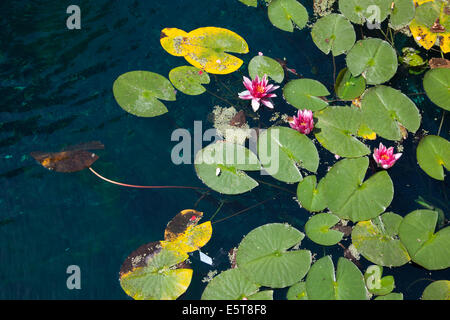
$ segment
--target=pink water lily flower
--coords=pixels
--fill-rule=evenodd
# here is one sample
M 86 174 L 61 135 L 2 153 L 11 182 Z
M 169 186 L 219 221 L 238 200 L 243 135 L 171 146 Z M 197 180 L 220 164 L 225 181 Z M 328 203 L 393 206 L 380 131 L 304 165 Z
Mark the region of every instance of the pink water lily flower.
M 374 150 L 373 157 L 377 164 L 384 169 L 388 169 L 392 167 L 395 163 L 402 155 L 402 153 L 400 153 L 394 154 L 394 149 L 393 147 L 387 148 L 381 143 L 380 142 L 379 149 L 375 148 Z
M 306 110 L 299 110 L 297 114 L 297 118 L 295 115 L 289 122 L 290 127 L 298 131 L 303 134 L 308 134 L 313 130 L 314 126 L 313 114 L 311 110 L 310 110 L 304 109 Z
M 246 100 L 252 100 L 252 107 L 255 112 L 259 109 L 261 103 L 271 109 L 275 108 L 270 98 L 276 97 L 276 94 L 270 93 L 279 88 L 279 86 L 275 86 L 271 83 L 269 86 L 267 76 L 265 74 L 261 80 L 257 75 L 253 81 L 248 78 L 244 76 L 244 85 L 247 90 L 243 92 L 239 93 L 239 98 Z

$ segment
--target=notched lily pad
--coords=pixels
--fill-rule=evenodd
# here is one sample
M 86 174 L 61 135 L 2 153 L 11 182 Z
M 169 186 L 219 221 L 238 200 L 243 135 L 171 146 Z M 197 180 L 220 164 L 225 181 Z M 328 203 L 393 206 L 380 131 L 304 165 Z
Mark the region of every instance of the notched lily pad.
M 444 109 L 448 111 L 450 110 L 450 69 L 444 68 L 439 68 L 428 71 L 425 75 L 423 84 L 425 91 L 427 95 L 433 103 Z
M 279 83 L 283 82 L 284 78 L 284 70 L 278 61 L 266 56 L 261 56 L 257 55 L 249 63 L 248 68 L 250 77 L 253 79 L 257 76 L 262 79 L 264 75 L 266 75 L 275 81 Z
M 321 245 L 326 246 L 331 246 L 336 244 L 341 241 L 344 235 L 342 232 L 336 230 L 330 229 L 334 226 L 340 221 L 340 218 L 332 214 L 328 213 L 321 213 L 313 216 L 306 222 L 305 227 L 305 231 L 307 236 L 314 242 Z
M 286 101 L 293 106 L 300 110 L 307 109 L 314 111 L 321 110 L 328 106 L 328 102 L 321 98 L 328 96 L 330 93 L 326 87 L 318 81 L 311 79 L 297 79 L 289 82 L 284 86 L 283 91 L 283 95 Z
M 299 182 L 297 190 L 297 198 L 301 205 L 306 209 L 311 212 L 318 212 L 323 210 L 327 207 L 326 204 L 326 199 L 324 196 L 323 188 L 323 184 L 322 180 L 317 186 L 317 179 L 315 175 L 309 175 Z
M 438 280 L 440 281 L 435 281 L 426 287 L 422 295 L 422 300 L 450 300 L 450 281 L 446 280 Z
M 295 0 L 272 0 L 268 7 L 268 16 L 271 23 L 276 27 L 284 31 L 293 32 L 294 28 L 294 25 L 301 29 L 305 27 L 308 21 L 308 13 L 306 9 L 302 4 Z
M 194 67 L 188 66 L 181 66 L 171 70 L 169 74 L 169 78 L 173 85 L 179 90 L 184 93 L 188 95 L 199 95 L 205 92 L 207 90 L 201 84 L 210 84 L 210 78 L 208 74 L 202 70 Z
M 354 77 L 348 69 L 349 68 L 344 68 L 339 74 L 336 80 L 335 89 L 336 93 L 340 99 L 347 101 L 351 101 L 361 96 L 366 88 L 366 81 L 362 76 Z
M 439 136 L 429 135 L 422 139 L 419 144 L 417 148 L 417 159 L 420 167 L 431 177 L 435 179 L 443 181 L 445 177 L 444 168 L 448 170 L 450 169 L 450 142 L 447 140 Z

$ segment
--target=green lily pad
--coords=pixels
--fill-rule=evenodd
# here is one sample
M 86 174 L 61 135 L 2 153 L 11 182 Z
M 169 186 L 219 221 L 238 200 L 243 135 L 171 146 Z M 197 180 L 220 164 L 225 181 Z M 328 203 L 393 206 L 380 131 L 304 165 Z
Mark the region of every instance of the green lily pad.
M 285 127 L 273 127 L 260 134 L 258 141 L 258 153 L 261 163 L 266 171 L 276 179 L 288 183 L 294 183 L 302 180 L 302 176 L 298 168 L 298 166 L 315 173 L 319 164 L 319 156 L 316 148 L 313 142 L 304 135 L 293 129 Z
M 273 288 L 282 288 L 293 285 L 304 277 L 310 268 L 311 260 L 311 252 L 307 250 L 287 250 L 299 244 L 305 235 L 288 224 L 273 223 L 261 226 L 251 231 L 240 243 L 236 256 L 237 267 L 244 273 L 244 275 L 252 281 L 261 285 Z
M 444 171 L 444 166 L 448 171 L 450 168 L 450 142 L 447 140 L 439 136 L 429 135 L 422 139 L 419 144 L 417 148 L 417 159 L 420 167 L 431 177 L 438 180 L 444 180 L 445 176 Z
M 163 249 L 160 242 L 153 242 L 142 246 L 135 251 L 126 259 L 121 268 L 120 273 L 120 284 L 124 291 L 135 300 L 172 300 L 176 299 L 185 292 L 189 285 L 191 280 L 193 271 L 189 268 L 187 263 L 183 263 L 189 256 L 185 253 L 176 252 L 171 250 Z
M 256 1 L 258 0 L 239 0 L 239 1 L 248 6 L 257 7 L 258 2 Z
M 389 276 L 381 277 L 383 273 L 383 267 L 376 265 L 370 265 L 367 269 L 364 275 L 365 283 L 366 281 L 366 286 L 370 293 L 380 296 L 386 295 L 390 293 L 394 290 L 395 286 L 394 276 Z
M 287 293 L 287 300 L 308 300 L 308 298 L 306 288 L 306 283 L 303 281 L 297 283 L 290 287 Z
M 247 175 L 244 171 L 256 171 L 262 169 L 255 154 L 248 149 L 241 145 L 224 142 L 217 142 L 208 146 L 197 153 L 195 160 L 195 167 L 198 177 L 209 187 L 218 192 L 226 194 L 240 194 L 249 191 L 258 186 L 258 183 Z
M 320 50 L 326 54 L 332 53 L 335 56 L 345 53 L 352 48 L 356 40 L 356 34 L 353 26 L 343 15 L 337 14 L 331 14 L 318 20 L 314 25 L 311 32 L 312 38 L 314 42 Z
M 261 293 L 265 292 L 265 295 L 271 296 L 274 291 L 265 291 L 259 292 L 260 286 L 248 280 L 239 269 L 235 268 L 236 269 L 230 269 L 223 272 L 215 277 L 209 282 L 202 295 L 201 300 L 238 300 L 249 299 L 259 293 L 261 298 Z M 263 300 L 272 300 L 271 298 Z
M 369 38 L 367 39 L 358 41 L 355 45 L 349 52 L 347 56 L 347 65 L 353 76 L 357 76 L 361 75 L 366 79 L 367 84 L 376 85 L 389 81 L 396 73 L 398 66 L 397 54 L 389 43 L 380 39 L 374 38 Z
M 431 28 L 436 20 L 436 19 L 440 17 L 440 14 L 442 2 L 440 1 L 431 1 L 433 2 L 428 2 L 424 3 L 416 8 L 416 13 L 415 18 L 419 23 L 424 25 L 429 28 Z
M 324 110 L 315 113 L 315 117 L 319 120 L 316 124 L 315 136 L 322 146 L 331 152 L 342 157 L 360 157 L 370 153 L 370 149 L 363 143 L 356 138 L 359 129 L 362 123 L 362 114 L 358 108 L 354 107 L 329 107 Z
M 413 0 L 393 0 L 394 7 L 390 15 L 390 24 L 389 22 L 390 27 L 394 29 L 394 30 L 398 30 L 408 26 L 410 22 L 414 19 L 416 11 L 415 5 Z
M 359 269 L 350 261 L 341 257 L 338 261 L 337 271 L 335 275 L 334 267 L 331 256 L 325 256 L 314 263 L 311 267 L 306 279 L 306 287 L 309 300 L 368 300 L 368 293 L 366 289 L 363 276 Z
M 388 294 L 383 296 L 379 296 L 374 299 L 376 300 L 403 300 L 403 294 L 401 293 L 390 293 Z
M 422 295 L 422 300 L 450 300 L 450 281 L 446 280 L 438 280 L 440 281 L 435 281 L 426 287 Z
M 326 87 L 318 81 L 310 79 L 297 79 L 291 81 L 285 85 L 283 89 L 283 93 L 284 97 L 287 102 L 295 107 L 300 110 L 307 109 L 314 111 L 320 110 L 328 106 L 328 103 L 319 97 L 324 97 L 329 95 L 330 93 Z
M 425 91 L 427 95 L 433 103 L 446 110 L 450 110 L 450 69 L 444 68 L 437 68 L 429 71 L 425 74 L 423 83 Z
M 342 232 L 335 230 L 329 229 L 337 224 L 340 220 L 340 218 L 332 214 L 328 213 L 321 213 L 311 217 L 305 224 L 305 231 L 307 236 L 314 242 L 321 245 L 326 246 L 331 246 L 336 244 L 341 241 L 344 235 Z
M 399 233 L 400 239 L 407 249 L 411 257 L 414 262 L 429 270 L 440 270 L 450 267 L 450 238 L 450 227 L 447 227 L 434 234 L 438 218 L 438 212 L 429 210 L 416 210 L 407 215 L 403 220 L 399 228 Z
M 315 175 L 311 175 L 306 177 L 298 184 L 297 193 L 297 198 L 301 205 L 306 209 L 311 212 L 319 212 L 323 210 L 327 207 L 326 202 L 323 191 L 323 184 L 322 180 L 317 186 L 317 179 Z
M 392 180 L 386 171 L 382 171 L 375 174 L 363 183 L 369 164 L 369 159 L 366 157 L 354 159 L 344 159 L 336 163 L 328 173 L 325 178 L 324 192 L 327 199 L 328 208 L 335 214 L 342 219 L 349 220 L 355 222 L 367 220 L 374 218 L 386 210 L 393 198 L 394 190 Z
M 388 212 L 372 220 L 359 222 L 353 229 L 352 234 L 352 242 L 355 247 L 362 256 L 371 262 L 381 266 L 395 267 L 404 265 L 411 259 L 406 248 L 398 238 L 398 228 L 403 218 L 395 213 Z
M 271 78 L 276 82 L 281 83 L 284 79 L 284 70 L 280 63 L 273 59 L 269 57 L 265 56 L 255 56 L 250 62 L 248 66 L 249 74 L 252 79 L 256 79 L 255 78 L 257 74 L 260 79 L 265 75 Z
M 201 84 L 210 84 L 210 78 L 208 74 L 200 69 L 190 66 L 181 66 L 171 70 L 169 74 L 169 78 L 173 85 L 180 91 L 188 95 L 199 95 L 205 92 L 207 90 Z
M 343 15 L 352 22 L 356 24 L 363 24 L 372 17 L 376 19 L 370 23 L 380 23 L 384 21 L 388 16 L 390 12 L 390 7 L 393 0 L 339 0 L 339 9 Z
M 335 88 L 336 93 L 341 100 L 350 101 L 361 96 L 366 88 L 366 81 L 362 76 L 354 77 L 348 69 L 349 68 L 344 68 L 339 74 L 336 81 Z
M 175 101 L 176 97 L 175 90 L 169 80 L 158 74 L 146 71 L 133 71 L 124 74 L 117 78 L 113 86 L 113 93 L 116 100 L 122 109 L 134 115 L 141 117 L 153 117 L 161 115 L 169 111 L 166 107 L 159 99 L 167 101 Z
M 269 5 L 268 10 L 268 16 L 271 23 L 276 27 L 284 31 L 293 32 L 294 28 L 294 24 L 301 29 L 305 27 L 308 21 L 308 13 L 306 9 L 302 4 L 295 0 L 272 0 Z
M 402 140 L 402 135 L 400 125 L 404 127 L 409 131 L 414 133 L 419 129 L 421 121 L 421 116 L 419 111 L 414 102 L 400 91 L 387 86 L 381 85 L 367 90 L 362 97 L 361 106 L 361 110 L 363 114 L 363 121 L 373 130 L 382 137 L 389 140 Z

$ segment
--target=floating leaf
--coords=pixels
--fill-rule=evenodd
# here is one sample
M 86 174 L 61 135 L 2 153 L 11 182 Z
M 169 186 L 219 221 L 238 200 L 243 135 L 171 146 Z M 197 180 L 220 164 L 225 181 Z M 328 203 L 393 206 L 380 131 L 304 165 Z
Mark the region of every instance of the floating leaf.
M 300 281 L 302 282 L 297 283 L 290 287 L 287 293 L 287 299 L 290 300 L 308 300 L 308 298 L 306 288 L 306 284 L 304 281 Z
M 382 137 L 389 140 L 402 140 L 401 126 L 414 133 L 419 129 L 421 121 L 420 113 L 413 101 L 400 91 L 387 86 L 377 86 L 366 91 L 362 97 L 361 109 L 363 116 L 363 121 L 373 130 Z
M 433 103 L 446 110 L 450 112 L 450 69 L 442 68 L 429 70 L 425 75 L 423 84 L 427 95 Z
M 66 148 L 60 152 L 44 152 L 38 151 L 29 153 L 31 156 L 44 167 L 52 171 L 68 173 L 81 171 L 91 166 L 99 157 L 95 154 L 87 150 L 104 149 L 104 145 L 100 142 L 94 141 L 92 142 L 84 143 Z
M 315 113 L 315 117 L 319 120 L 316 124 L 315 136 L 322 146 L 331 152 L 342 157 L 358 157 L 366 155 L 370 153 L 370 149 L 355 137 L 358 133 L 358 129 L 360 128 L 362 117 L 360 110 L 355 107 L 329 107 L 324 110 Z
M 435 281 L 426 287 L 422 295 L 422 300 L 450 300 L 450 281 L 446 280 L 438 280 L 440 281 Z
M 448 170 L 450 169 L 450 142 L 447 140 L 439 136 L 429 135 L 422 139 L 419 144 L 417 148 L 417 159 L 420 167 L 431 177 L 438 180 L 444 180 L 445 176 L 443 166 Z
M 323 210 L 327 207 L 326 204 L 326 199 L 324 198 L 323 187 L 323 182 L 321 181 L 318 186 L 316 176 L 311 175 L 304 178 L 299 184 L 297 190 L 297 198 L 298 200 L 304 208 L 311 212 L 318 212 Z
M 404 217 L 399 229 L 399 233 L 400 239 L 407 249 L 411 257 L 414 262 L 429 270 L 440 270 L 450 267 L 450 238 L 450 227 L 445 228 L 434 234 L 438 217 L 437 211 L 425 210 L 416 210 Z
M 390 293 L 394 290 L 395 286 L 394 276 L 389 276 L 381 277 L 383 273 L 383 267 L 376 265 L 372 265 L 367 268 L 364 277 L 366 284 L 367 289 L 368 288 L 369 292 L 375 295 L 381 296 L 386 295 Z
M 160 242 L 153 242 L 142 246 L 135 251 L 126 259 L 121 268 L 120 273 L 120 284 L 124 291 L 135 300 L 173 300 L 177 298 L 186 291 L 191 281 L 193 271 L 189 268 L 187 263 L 182 263 L 188 258 L 188 254 L 173 251 L 162 248 Z
M 352 22 L 358 24 L 363 24 L 367 20 L 373 17 L 376 21 L 369 21 L 375 23 L 380 23 L 384 21 L 388 16 L 390 11 L 392 0 L 339 0 L 339 9 L 342 13 L 348 19 Z
M 316 148 L 313 142 L 304 135 L 295 130 L 284 127 L 273 127 L 260 134 L 258 141 L 258 152 L 259 158 L 265 170 L 276 179 L 284 182 L 291 183 L 299 182 L 303 178 L 297 166 L 299 166 L 314 173 L 317 169 L 319 164 L 319 156 Z
M 298 80 L 293 80 L 287 83 L 283 89 L 283 93 L 284 97 L 288 103 L 301 110 L 306 109 L 314 111 L 320 110 L 328 106 L 328 102 L 324 101 L 321 97 L 328 96 L 330 93 L 326 87 L 318 81 L 310 79 L 296 79 Z
M 326 54 L 332 53 L 335 56 L 345 53 L 352 48 L 356 40 L 356 34 L 352 24 L 343 16 L 339 14 L 330 14 L 318 20 L 314 25 L 311 32 L 312 38 L 314 42 L 320 50 Z
M 374 299 L 376 300 L 403 300 L 403 294 L 401 293 L 390 293 L 388 294 L 383 296 L 379 296 Z
M 248 280 L 238 268 L 234 268 L 225 271 L 215 277 L 209 282 L 202 295 L 201 300 L 240 300 L 247 299 L 252 300 L 250 299 L 259 293 L 259 298 L 263 292 L 268 293 L 270 298 L 266 300 L 272 300 L 273 291 L 267 291 L 259 292 L 260 286 Z
M 141 117 L 153 117 L 161 115 L 169 111 L 166 107 L 159 99 L 167 101 L 175 101 L 176 97 L 175 90 L 169 80 L 158 74 L 146 71 L 133 71 L 124 74 L 117 78 L 113 86 L 113 91 L 115 99 L 122 109 L 134 115 Z
M 258 183 L 242 171 L 256 171 L 262 169 L 255 154 L 241 145 L 224 142 L 217 142 L 208 146 L 197 153 L 195 160 L 195 167 L 198 177 L 207 185 L 215 191 L 226 194 L 240 194 L 249 191 L 258 186 Z
M 200 69 L 194 67 L 188 66 L 181 66 L 171 70 L 169 74 L 169 78 L 173 85 L 180 91 L 188 95 L 199 95 L 205 92 L 207 90 L 201 84 L 210 84 L 210 78 L 208 74 Z
M 271 78 L 276 82 L 281 83 L 284 79 L 284 70 L 278 61 L 266 56 L 255 56 L 250 62 L 248 66 L 249 74 L 253 80 L 258 75 L 259 78 L 262 78 L 265 74 Z
M 237 34 L 227 29 L 212 27 L 205 27 L 196 29 L 188 33 L 182 30 L 174 28 L 166 28 L 162 30 L 160 42 L 163 48 L 169 53 L 175 56 L 184 56 L 186 60 L 195 67 L 203 70 L 208 73 L 215 74 L 228 74 L 233 72 L 240 68 L 244 62 L 240 59 L 227 53 L 227 52 L 244 54 L 249 52 L 248 46 L 244 39 Z
M 336 93 L 340 99 L 347 101 L 354 100 L 362 95 L 366 88 L 366 81 L 362 76 L 354 77 L 348 69 L 349 68 L 344 68 L 339 74 L 336 81 L 335 88 Z
M 332 214 L 328 213 L 321 213 L 311 217 L 305 224 L 305 231 L 307 236 L 314 242 L 321 245 L 326 246 L 331 246 L 336 244 L 341 241 L 344 235 L 342 232 L 335 230 L 329 229 L 337 224 L 340 220 L 340 218 Z
M 172 241 L 176 239 L 185 234 L 187 230 L 191 227 L 196 226 L 199 220 L 203 217 L 203 213 L 195 210 L 190 209 L 186 209 L 178 213 L 168 224 L 165 230 L 164 237 L 165 241 Z
M 239 1 L 248 6 L 257 7 L 257 0 L 239 0 Z
M 272 0 L 268 7 L 268 16 L 271 23 L 276 27 L 284 31 L 293 32 L 294 28 L 294 22 L 297 27 L 301 29 L 305 27 L 308 21 L 308 13 L 306 9 L 302 4 L 295 0 Z
M 261 226 L 251 231 L 242 241 L 239 246 L 236 256 L 237 266 L 244 274 L 248 278 L 259 285 L 274 288 L 282 288 L 293 285 L 304 277 L 310 268 L 311 260 L 311 252 L 307 250 L 287 250 L 299 244 L 305 235 L 288 224 L 273 223 Z
M 204 223 L 196 226 L 189 226 L 186 231 L 179 235 L 175 238 L 168 241 L 162 241 L 161 243 L 162 247 L 175 251 L 187 253 L 195 251 L 199 249 L 209 242 L 212 235 L 212 226 L 210 220 Z
M 362 75 L 366 80 L 368 84 L 374 85 L 383 83 L 391 79 L 396 73 L 398 66 L 397 55 L 394 49 L 388 42 L 375 38 L 370 38 L 358 41 L 355 45 L 349 52 L 347 56 L 347 65 L 353 76 L 357 76 Z
M 308 273 L 306 280 L 306 286 L 308 299 L 313 300 L 368 300 L 368 294 L 365 285 L 363 276 L 357 267 L 350 261 L 341 257 L 338 261 L 337 271 L 335 275 L 334 267 L 331 256 L 325 256 L 314 263 Z
M 394 30 L 398 30 L 408 26 L 410 22 L 414 19 L 415 15 L 415 6 L 413 0 L 393 0 L 393 6 L 394 6 L 390 15 L 390 27 L 394 29 Z
M 362 256 L 371 262 L 381 266 L 395 267 L 404 265 L 411 259 L 406 248 L 398 238 L 398 228 L 403 218 L 396 214 L 389 212 L 371 220 L 359 222 L 353 229 L 352 234 L 352 242 L 355 247 Z
M 331 211 L 342 219 L 350 220 L 354 222 L 368 220 L 376 217 L 380 214 L 385 211 L 392 201 L 394 192 L 392 181 L 386 171 L 382 171 L 377 173 L 364 182 L 363 182 L 369 163 L 368 157 L 354 159 L 345 159 L 337 162 L 327 174 L 325 178 L 324 190 L 327 201 L 328 207 Z

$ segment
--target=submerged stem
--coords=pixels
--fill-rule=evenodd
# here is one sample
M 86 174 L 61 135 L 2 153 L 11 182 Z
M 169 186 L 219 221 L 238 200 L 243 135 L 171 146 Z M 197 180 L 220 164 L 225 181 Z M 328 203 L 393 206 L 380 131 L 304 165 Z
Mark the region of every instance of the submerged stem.
M 118 182 L 108 179 L 104 177 L 98 173 L 93 169 L 89 166 L 89 170 L 101 179 L 109 183 L 125 187 L 133 188 L 148 189 L 194 189 L 199 190 L 197 189 L 202 189 L 204 190 L 205 188 L 198 187 L 182 186 L 143 186 L 126 184 Z
M 446 112 L 446 110 L 443 110 L 442 118 L 440 124 L 437 135 L 439 136 L 442 128 Z

